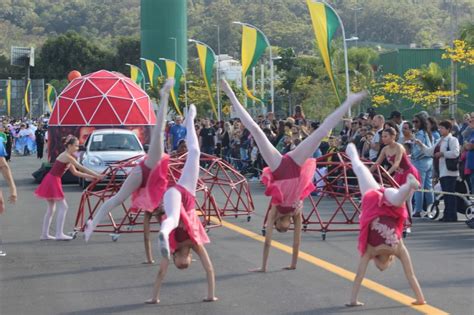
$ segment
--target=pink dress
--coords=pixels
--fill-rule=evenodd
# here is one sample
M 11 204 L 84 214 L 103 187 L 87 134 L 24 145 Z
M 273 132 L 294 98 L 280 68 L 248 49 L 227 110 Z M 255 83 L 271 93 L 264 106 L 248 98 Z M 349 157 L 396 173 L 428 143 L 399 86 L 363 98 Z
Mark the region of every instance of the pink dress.
M 58 160 L 56 160 L 53 165 L 53 166 L 43 179 L 39 186 L 37 188 L 34 193 L 36 197 L 43 199 L 50 200 L 60 200 L 64 199 L 64 193 L 62 187 L 61 178 L 68 169 L 69 163 L 64 163 Z
M 178 243 L 184 242 L 185 240 L 190 239 L 193 243 L 201 245 L 203 244 L 210 243 L 210 241 L 204 228 L 200 220 L 195 211 L 195 197 L 181 185 L 178 184 L 173 187 L 181 193 L 181 199 L 182 205 L 180 211 L 180 221 L 178 227 L 171 232 L 170 235 L 169 240 L 171 252 L 174 253 L 177 247 Z
M 420 178 L 418 170 L 412 165 L 406 153 L 404 152 L 398 169 L 394 172 L 394 176 L 393 177 L 394 179 L 397 184 L 402 185 L 405 183 L 409 174 L 413 174 L 417 179 L 420 182 Z M 394 164 L 393 163 L 395 159 L 395 155 L 391 156 L 387 155 L 387 159 L 390 164 Z
M 159 205 L 167 188 L 168 182 L 167 175 L 169 156 L 170 155 L 164 154 L 162 158 L 153 169 L 148 168 L 145 164 L 143 159 L 139 164 L 140 169 L 141 167 L 142 177 L 142 183 L 138 190 L 132 193 L 131 211 L 136 212 L 140 209 L 150 212 L 153 212 Z
M 266 186 L 265 195 L 271 196 L 271 204 L 276 205 L 277 211 L 281 214 L 290 214 L 302 208 L 304 199 L 315 189 L 313 182 L 313 178 L 316 167 L 316 162 L 314 158 L 307 159 L 301 167 L 293 161 L 289 155 L 284 155 L 278 168 L 273 173 L 268 166 L 263 170 L 262 177 L 262 183 Z
M 363 195 L 361 207 L 362 211 L 359 218 L 360 230 L 358 243 L 358 247 L 361 257 L 365 252 L 368 244 L 375 246 L 383 244 L 394 247 L 398 244 L 401 238 L 405 221 L 408 217 L 408 213 L 405 206 L 399 207 L 392 206 L 384 197 L 384 188 L 370 190 Z

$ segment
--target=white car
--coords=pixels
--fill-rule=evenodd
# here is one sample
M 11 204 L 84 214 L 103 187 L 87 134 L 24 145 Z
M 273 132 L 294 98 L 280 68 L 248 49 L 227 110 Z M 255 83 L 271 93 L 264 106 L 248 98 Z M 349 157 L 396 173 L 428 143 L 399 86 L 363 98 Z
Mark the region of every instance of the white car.
M 145 154 L 145 150 L 134 132 L 126 129 L 98 129 L 91 134 L 86 141 L 83 148 L 81 148 L 82 153 L 80 157 L 80 163 L 84 166 L 98 173 L 102 173 L 110 165 L 136 156 Z M 80 179 L 80 183 L 83 188 L 87 187 L 89 183 L 87 179 Z M 123 180 L 128 176 L 124 171 L 124 174 L 117 174 L 116 179 Z

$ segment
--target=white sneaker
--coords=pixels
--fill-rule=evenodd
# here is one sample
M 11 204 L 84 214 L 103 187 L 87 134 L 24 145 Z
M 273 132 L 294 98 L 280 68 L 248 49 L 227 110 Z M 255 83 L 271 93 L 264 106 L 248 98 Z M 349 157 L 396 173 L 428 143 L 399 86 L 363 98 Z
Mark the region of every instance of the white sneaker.
M 0 250 L 0 257 L 3 257 L 7 255 L 6 251 Z
M 160 232 L 159 235 L 160 245 L 160 249 L 162 257 L 165 258 L 170 259 L 170 249 L 168 236 L 166 235 L 162 232 Z
M 253 182 L 258 182 L 260 179 L 257 177 L 253 177 L 248 181 Z

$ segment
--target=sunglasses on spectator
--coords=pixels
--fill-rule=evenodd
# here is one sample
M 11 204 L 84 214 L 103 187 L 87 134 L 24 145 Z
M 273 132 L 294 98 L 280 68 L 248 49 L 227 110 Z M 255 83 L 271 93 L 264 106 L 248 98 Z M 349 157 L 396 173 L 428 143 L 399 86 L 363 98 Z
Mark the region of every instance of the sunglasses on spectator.
M 419 120 L 413 120 L 412 123 L 419 123 Z

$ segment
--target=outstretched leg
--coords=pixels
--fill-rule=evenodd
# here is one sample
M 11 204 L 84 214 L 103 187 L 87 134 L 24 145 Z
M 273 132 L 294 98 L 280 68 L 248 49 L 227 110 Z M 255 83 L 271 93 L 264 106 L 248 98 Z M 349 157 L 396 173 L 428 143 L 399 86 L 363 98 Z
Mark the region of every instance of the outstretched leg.
M 190 194 L 195 195 L 196 187 L 199 174 L 199 166 L 200 152 L 198 140 L 194 126 L 194 119 L 196 115 L 196 109 L 194 105 L 190 105 L 185 121 L 186 131 L 186 142 L 188 150 L 188 154 L 182 172 L 181 176 L 178 181 L 178 184 L 185 188 Z M 181 206 L 181 194 L 176 188 L 171 188 L 164 194 L 164 208 L 166 216 L 166 219 L 162 222 L 159 235 L 161 253 L 164 258 L 170 258 L 169 235 L 179 224 L 179 217 Z
M 177 183 L 182 186 L 189 192 L 193 195 L 195 195 L 195 193 L 199 172 L 200 149 L 199 144 L 194 125 L 194 119 L 196 115 L 196 109 L 194 105 L 190 105 L 188 112 L 185 118 L 186 136 L 186 143 L 188 151 L 187 158 L 183 168 L 182 173 Z
M 160 91 L 160 106 L 157 114 L 156 123 L 151 138 L 148 156 L 144 163 L 150 169 L 154 168 L 156 164 L 160 161 L 164 152 L 164 142 L 163 138 L 165 126 L 165 120 L 167 112 L 168 106 L 169 94 L 171 89 L 174 85 L 174 79 L 169 77 L 166 81 L 163 87 Z
M 354 94 L 350 94 L 341 106 L 331 113 L 316 130 L 312 133 L 293 150 L 287 154 L 300 166 L 304 164 L 306 160 L 312 156 L 319 146 L 323 138 L 328 136 L 329 132 L 337 125 L 353 105 L 363 100 L 368 95 L 365 91 Z
M 90 237 L 94 230 L 101 221 L 105 215 L 116 207 L 121 204 L 135 191 L 139 188 L 142 182 L 142 172 L 140 166 L 136 166 L 129 174 L 118 192 L 104 203 L 102 205 L 97 212 L 92 220 L 88 220 L 87 224 L 84 231 L 84 238 L 87 243 Z
M 393 188 L 387 188 L 384 193 L 385 198 L 393 205 L 399 207 L 403 205 L 407 200 L 411 200 L 411 195 L 415 189 L 419 188 L 420 184 L 416 178 L 412 174 L 408 174 L 407 180 L 399 189 Z
M 372 174 L 366 166 L 362 162 L 359 157 L 357 150 L 353 143 L 348 144 L 346 149 L 346 153 L 350 159 L 352 164 L 352 168 L 357 177 L 360 189 L 362 195 L 368 191 L 372 189 L 379 189 L 380 185 L 376 182 Z
M 245 127 L 249 130 L 257 145 L 263 158 L 269 167 L 271 171 L 275 171 L 281 163 L 281 155 L 279 151 L 274 147 L 265 135 L 263 131 L 256 123 L 240 103 L 228 83 L 224 80 L 222 80 L 221 83 L 223 90 L 229 98 L 235 111 Z

